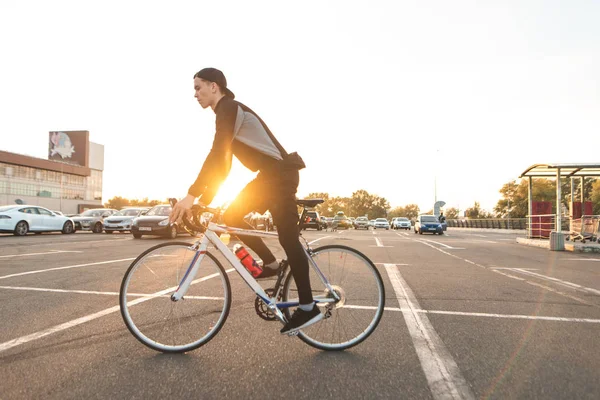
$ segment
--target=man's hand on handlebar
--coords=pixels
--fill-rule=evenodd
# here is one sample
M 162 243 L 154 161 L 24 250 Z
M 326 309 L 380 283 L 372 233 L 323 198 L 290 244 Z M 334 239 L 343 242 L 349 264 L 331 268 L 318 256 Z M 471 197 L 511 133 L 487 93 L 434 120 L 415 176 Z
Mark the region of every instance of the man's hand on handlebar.
M 169 217 L 169 222 L 172 223 L 174 222 L 181 223 L 183 218 L 190 220 L 191 218 L 191 209 L 194 203 L 195 199 L 196 198 L 188 194 L 186 197 L 179 201 L 174 205 L 171 213 Z

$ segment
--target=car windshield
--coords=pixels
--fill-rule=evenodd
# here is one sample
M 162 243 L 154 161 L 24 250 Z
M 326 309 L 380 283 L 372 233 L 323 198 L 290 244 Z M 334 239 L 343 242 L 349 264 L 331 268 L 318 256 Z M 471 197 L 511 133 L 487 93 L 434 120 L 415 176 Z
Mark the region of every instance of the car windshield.
M 421 217 L 422 222 L 427 223 L 433 223 L 438 222 L 437 218 L 434 216 L 425 216 Z
M 367 221 L 369 220 L 365 217 L 360 217 L 355 220 L 357 221 Z
M 106 210 L 87 210 L 81 214 L 81 216 L 92 217 L 101 217 Z
M 171 206 L 156 206 L 151 209 L 150 209 L 146 215 L 149 216 L 169 216 L 169 215 L 171 211 Z
M 388 221 L 384 218 L 378 218 L 377 217 L 376 222 L 386 222 Z
M 112 215 L 115 216 L 136 216 L 139 214 L 140 210 L 141 209 L 124 209 Z
M 334 218 L 334 220 L 345 220 L 346 218 L 345 216 L 341 215 L 336 215 Z
M 397 218 L 398 221 L 408 221 L 408 218 L 402 217 Z

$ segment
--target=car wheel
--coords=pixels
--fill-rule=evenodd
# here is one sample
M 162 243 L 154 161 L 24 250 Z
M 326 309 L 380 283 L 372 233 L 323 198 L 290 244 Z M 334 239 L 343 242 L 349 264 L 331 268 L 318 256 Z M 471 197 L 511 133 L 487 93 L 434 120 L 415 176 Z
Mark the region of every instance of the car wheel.
M 63 225 L 63 229 L 60 231 L 64 234 L 70 234 L 74 232 L 74 228 L 72 222 L 68 221 Z
M 419 229 L 418 232 L 421 236 L 423 233 L 421 229 Z
M 28 233 L 29 229 L 28 225 L 26 221 L 21 221 L 17 223 L 14 230 L 14 235 L 19 236 L 24 236 Z
M 142 234 L 135 234 L 134 232 L 133 237 L 136 239 L 140 239 L 142 236 Z
M 101 223 L 96 223 L 93 228 L 92 231 L 94 233 L 102 233 L 103 229 L 103 227 Z
M 414 230 L 415 235 L 416 234 L 418 233 L 416 227 Z
M 39 235 L 43 234 L 41 233 L 43 232 L 34 232 L 34 234 Z
M 177 227 L 176 225 L 172 225 L 169 232 L 169 237 L 170 239 L 174 239 L 177 238 Z
M 104 232 L 107 234 L 111 234 L 115 231 L 109 230 L 105 230 Z

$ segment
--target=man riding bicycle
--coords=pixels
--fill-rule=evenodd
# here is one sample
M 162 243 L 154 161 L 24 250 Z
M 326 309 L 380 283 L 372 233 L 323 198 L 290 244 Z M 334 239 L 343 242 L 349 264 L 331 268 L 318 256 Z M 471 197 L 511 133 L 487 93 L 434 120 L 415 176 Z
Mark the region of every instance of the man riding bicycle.
M 244 218 L 251 210 L 263 213 L 268 209 L 271 213 L 278 232 L 279 241 L 286 254 L 299 294 L 299 306 L 280 333 L 288 333 L 296 331 L 321 320 L 323 316 L 314 303 L 310 284 L 308 260 L 299 239 L 298 218 L 296 195 L 299 179 L 299 170 L 305 167 L 303 160 L 297 153 L 288 154 L 258 115 L 245 105 L 234 100 L 235 96 L 227 87 L 226 77 L 219 69 L 205 67 L 194 75 L 195 97 L 203 109 L 210 106 L 216 115 L 216 131 L 212 147 L 195 182 L 190 186 L 187 197 L 176 203 L 170 216 L 170 222 L 188 218 L 194 201 L 199 197 L 201 203 L 207 205 L 211 203 L 219 188 L 230 172 L 233 154 L 237 157 L 244 166 L 253 171 L 259 171 L 258 175 L 239 194 L 223 215 L 224 224 L 232 227 L 251 228 Z M 260 237 L 238 235 L 240 239 L 263 260 L 263 272 L 257 279 L 278 275 L 281 265 Z

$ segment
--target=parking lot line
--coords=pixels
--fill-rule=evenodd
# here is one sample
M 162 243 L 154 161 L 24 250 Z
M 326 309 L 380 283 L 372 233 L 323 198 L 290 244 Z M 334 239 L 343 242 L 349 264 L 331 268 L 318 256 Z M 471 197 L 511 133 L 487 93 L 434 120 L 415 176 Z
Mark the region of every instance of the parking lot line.
M 134 260 L 136 258 L 125 258 L 127 259 L 112 260 L 93 263 L 80 264 L 76 265 L 52 268 L 40 270 L 29 271 L 18 273 L 2 276 L 0 276 L 0 280 L 20 276 L 34 274 L 45 272 L 83 267 L 96 265 L 100 265 Z
M 120 304 L 89 315 L 69 321 L 41 331 L 5 342 L 0 344 L 0 352 L 4 351 L 9 349 L 41 338 L 96 319 L 113 313 L 119 311 L 120 311 Z M 165 289 L 135 300 L 129 301 L 126 305 L 131 306 L 139 304 L 155 298 L 160 297 L 177 289 L 177 285 L 169 288 Z M 220 276 L 219 272 L 193 281 L 191 284 L 197 283 Z M 227 273 L 234 269 L 226 270 Z
M 0 289 L 32 291 L 63 293 L 88 294 L 97 295 L 101 295 L 118 296 L 120 292 L 108 292 L 98 291 L 78 290 L 57 289 L 47 288 L 27 287 L 5 286 L 0 286 Z M 224 297 L 193 296 L 185 296 L 185 299 L 204 300 L 224 300 Z M 151 294 L 147 293 L 128 293 L 128 296 L 135 297 L 140 297 L 151 296 Z M 157 296 L 160 297 L 170 297 L 165 295 L 163 296 Z
M 434 399 L 475 399 L 472 392 L 454 360 L 433 328 L 426 315 L 421 316 L 416 310 L 421 308 L 416 298 L 402 277 L 397 267 L 393 264 L 386 264 L 385 267 L 393 287 L 413 343 Z
M 46 255 L 50 254 L 69 253 L 81 253 L 84 251 L 69 251 L 55 250 L 51 250 L 47 252 L 37 253 L 18 254 L 10 255 L 6 255 L 0 256 L 0 258 L 25 257 L 26 256 Z
M 419 313 L 431 314 L 450 315 L 467 316 L 491 318 L 518 319 L 547 321 L 566 322 L 591 323 L 600 324 L 600 319 L 578 318 L 553 317 L 549 316 L 527 315 L 503 314 L 496 314 L 472 312 L 434 310 L 414 309 L 412 311 Z M 374 310 L 378 308 L 374 306 L 364 306 L 344 305 L 344 308 L 357 309 L 365 309 Z M 408 312 L 412 310 L 408 309 L 394 307 L 385 307 L 384 311 L 403 312 Z
M 581 291 L 588 292 L 598 295 L 600 295 L 600 290 L 593 289 L 570 282 L 556 278 L 551 277 L 530 271 L 525 269 L 516 268 L 512 271 L 519 273 L 537 277 L 544 280 L 548 280 L 569 288 Z

